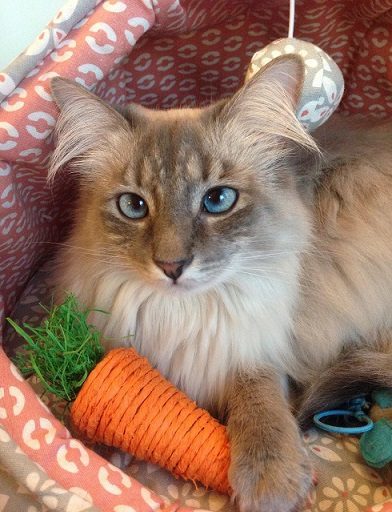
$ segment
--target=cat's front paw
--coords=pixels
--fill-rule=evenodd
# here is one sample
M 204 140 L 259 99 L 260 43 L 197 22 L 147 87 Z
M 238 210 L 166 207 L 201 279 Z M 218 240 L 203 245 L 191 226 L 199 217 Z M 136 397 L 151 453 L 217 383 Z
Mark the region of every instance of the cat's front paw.
M 232 453 L 232 462 L 229 475 L 230 481 L 233 491 L 233 497 L 240 512 L 290 512 L 297 511 L 304 502 L 311 485 L 311 468 L 307 455 L 300 447 L 296 449 L 290 448 L 286 450 L 282 449 L 275 451 L 270 449 L 262 450 L 255 449 L 239 453 Z

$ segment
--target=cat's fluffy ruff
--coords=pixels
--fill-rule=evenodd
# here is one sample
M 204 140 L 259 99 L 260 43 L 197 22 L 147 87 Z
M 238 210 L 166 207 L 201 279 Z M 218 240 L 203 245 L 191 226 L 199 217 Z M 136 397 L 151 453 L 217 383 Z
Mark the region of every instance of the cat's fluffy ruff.
M 276 256 L 276 273 L 272 268 L 267 277 L 259 278 L 252 269 L 256 262 L 251 259 L 249 272 L 245 267 L 226 282 L 217 285 L 214 289 L 199 293 L 167 292 L 145 282 L 137 274 L 116 268 L 116 263 L 97 262 L 79 252 L 77 261 L 72 257 L 65 267 L 60 266 L 61 290 L 71 290 L 82 302 L 110 311 L 110 316 L 99 313 L 93 314 L 92 321 L 103 333 L 107 348 L 131 344 L 171 381 L 201 405 L 213 409 L 224 404 L 226 387 L 234 373 L 241 369 L 251 369 L 256 364 L 271 364 L 283 373 L 287 372 L 291 365 L 293 357 L 288 335 L 292 326 L 292 310 L 297 298 L 296 273 L 299 264 L 297 256 Z M 73 238 L 68 243 L 75 244 Z

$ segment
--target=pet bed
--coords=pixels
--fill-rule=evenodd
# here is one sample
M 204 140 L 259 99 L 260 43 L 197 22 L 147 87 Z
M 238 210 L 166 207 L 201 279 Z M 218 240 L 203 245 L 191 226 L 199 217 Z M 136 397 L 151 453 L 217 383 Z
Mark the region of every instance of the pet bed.
M 63 416 L 63 405 L 46 396 L 38 398 L 39 391 L 34 382 L 32 387 L 22 380 L 6 355 L 12 353 L 19 341 L 6 326 L 5 317 L 9 315 L 18 320 L 39 321 L 39 302 L 48 300 L 50 293 L 50 273 L 45 270 L 55 244 L 64 238 L 72 205 L 72 180 L 65 176 L 49 189 L 46 183 L 47 163 L 52 147 L 51 133 L 58 114 L 48 90 L 49 78 L 58 75 L 73 78 L 109 102 L 122 104 L 132 101 L 163 108 L 204 104 L 234 92 L 240 85 L 251 56 L 269 42 L 286 35 L 289 3 L 285 0 L 70 0 L 41 34 L 0 76 L 0 334 L 5 352 L 0 347 L 0 510 L 33 512 L 42 510 L 139 512 L 156 510 L 181 511 L 196 509 L 215 511 L 232 509 L 227 498 L 183 482 L 150 465 L 131 460 L 120 453 L 101 451 L 97 453 L 73 438 L 53 414 Z M 340 111 L 386 118 L 392 114 L 392 0 L 297 0 L 296 36 L 319 45 L 338 62 L 346 78 L 346 91 Z M 357 439 L 332 437 L 313 430 L 305 434 L 305 443 L 316 465 L 319 483 L 312 491 L 306 511 L 354 512 L 366 510 L 377 512 L 392 511 L 391 489 L 377 472 L 365 466 L 359 454 Z

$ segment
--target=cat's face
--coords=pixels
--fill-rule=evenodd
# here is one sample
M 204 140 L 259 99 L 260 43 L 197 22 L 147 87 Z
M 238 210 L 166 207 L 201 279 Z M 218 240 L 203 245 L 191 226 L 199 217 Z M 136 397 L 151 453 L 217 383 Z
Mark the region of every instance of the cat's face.
M 268 196 L 254 170 L 243 166 L 232 158 L 220 145 L 213 121 L 196 117 L 190 122 L 186 111 L 178 113 L 175 120 L 162 120 L 152 114 L 150 119 L 134 129 L 134 140 L 130 142 L 128 163 L 120 170 L 112 170 L 108 163 L 108 172 L 113 174 L 102 187 L 97 183 L 86 193 L 94 196 L 93 202 L 99 207 L 88 212 L 94 225 L 109 248 L 122 256 L 132 269 L 136 269 L 144 279 L 159 286 L 179 291 L 211 286 L 224 279 L 234 271 L 239 270 L 239 258 L 251 253 L 257 238 L 265 238 L 265 250 L 272 249 L 273 242 L 265 231 L 261 218 L 270 218 L 273 214 Z
M 115 260 L 154 287 L 176 293 L 203 290 L 243 275 L 265 276 L 279 258 L 299 249 L 306 235 L 307 225 L 306 214 L 298 194 L 295 176 L 288 159 L 293 143 L 309 143 L 281 98 L 284 109 L 270 113 L 267 105 L 250 108 L 254 89 L 247 94 L 241 92 L 233 100 L 202 110 L 152 111 L 134 106 L 120 114 L 68 82 L 59 82 L 54 87 L 55 96 L 63 110 L 58 136 L 59 142 L 54 157 L 54 168 L 72 159 L 83 176 L 76 225 L 79 243 L 89 251 L 92 257 L 115 255 Z M 90 119 L 85 119 L 90 131 L 74 126 L 83 122 L 80 113 L 82 107 L 89 113 Z M 95 127 L 91 122 L 93 108 L 96 112 Z M 79 114 L 71 109 L 77 102 Z M 282 121 L 277 117 L 287 114 L 287 119 Z M 258 129 L 254 128 L 255 116 L 261 116 L 256 120 Z

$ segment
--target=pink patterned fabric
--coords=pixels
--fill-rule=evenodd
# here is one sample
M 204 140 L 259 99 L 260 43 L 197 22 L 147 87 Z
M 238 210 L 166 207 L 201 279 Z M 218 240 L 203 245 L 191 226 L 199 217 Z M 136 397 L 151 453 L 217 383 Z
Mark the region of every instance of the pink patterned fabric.
M 168 512 L 189 512 L 193 509 L 174 504 L 169 506 L 165 505 L 162 499 L 114 466 L 102 459 L 95 453 L 85 447 L 79 440 L 73 439 L 68 431 L 50 412 L 34 393 L 0 348 L 0 370 L 1 380 L 0 393 L 0 416 L 1 424 L 12 439 L 16 439 L 23 452 L 38 463 L 52 478 L 66 489 L 80 486 L 92 496 L 96 506 L 103 510 L 116 512 L 127 511 L 130 505 L 139 512 L 163 511 Z
M 0 109 L 0 325 L 4 326 L 4 316 L 10 313 L 31 276 L 48 254 L 48 243 L 58 240 L 70 203 L 72 186 L 66 179 L 51 190 L 46 184 L 47 165 L 52 147 L 51 133 L 58 113 L 49 92 L 49 78 L 58 75 L 73 78 L 110 102 L 123 103 L 134 101 L 156 107 L 190 106 L 231 94 L 240 86 L 252 54 L 274 39 L 287 36 L 288 0 L 108 0 L 96 2 L 93 9 L 66 30 L 58 28 L 59 20 L 69 19 L 79 2 L 70 1 L 62 12 L 28 49 L 28 55 L 40 57 L 24 77 L 10 69 L 0 75 L 0 93 L 4 98 Z M 297 0 L 296 37 L 318 44 L 338 62 L 346 78 L 346 91 L 341 108 L 344 112 L 369 114 L 384 118 L 392 114 L 392 0 Z M 104 510 L 112 510 L 125 503 L 138 511 L 162 509 L 164 505 L 160 499 L 69 437 L 68 432 L 55 420 L 18 376 L 4 353 L 0 350 L 0 421 L 23 449 L 67 488 L 81 480 Z M 378 512 L 392 510 L 392 503 L 373 509 Z

